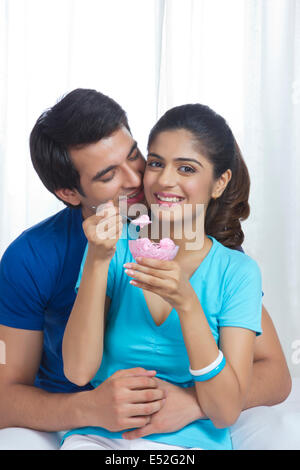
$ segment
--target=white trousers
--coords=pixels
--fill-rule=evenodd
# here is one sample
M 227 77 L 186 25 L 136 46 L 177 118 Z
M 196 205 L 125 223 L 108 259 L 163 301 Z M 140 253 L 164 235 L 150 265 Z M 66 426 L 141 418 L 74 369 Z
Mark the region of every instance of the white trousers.
M 120 439 L 113 439 L 95 435 L 86 435 L 74 434 L 66 438 L 60 449 L 63 450 L 163 450 L 187 450 L 187 447 L 179 447 L 156 442 L 145 439 L 136 439 L 132 440 Z M 202 450 L 199 448 L 189 448 L 189 450 Z

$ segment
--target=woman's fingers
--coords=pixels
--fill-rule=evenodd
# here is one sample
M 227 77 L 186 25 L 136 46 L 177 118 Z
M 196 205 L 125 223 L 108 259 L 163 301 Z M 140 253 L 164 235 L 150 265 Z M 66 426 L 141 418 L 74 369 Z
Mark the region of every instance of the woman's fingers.
M 146 286 L 152 287 L 157 289 L 162 287 L 164 282 L 162 278 L 158 278 L 154 276 L 137 271 L 129 270 L 125 270 L 125 272 L 128 276 L 133 277 L 133 280 L 129 282 L 134 283 L 133 281 L 136 281 Z
M 142 273 L 147 274 L 156 278 L 165 279 L 169 276 L 171 277 L 172 275 L 172 271 L 170 270 L 163 270 L 135 263 L 126 263 L 122 266 L 126 269 L 126 274 L 134 273 L 134 274 L 139 272 Z
M 159 259 L 147 258 L 137 257 L 136 260 L 139 265 L 142 265 L 146 267 L 163 270 L 172 270 L 174 267 L 174 261 L 160 260 Z
M 123 226 L 121 215 L 117 217 L 113 217 L 109 219 L 110 220 L 105 219 L 101 221 L 97 224 L 96 231 L 98 238 L 103 240 L 108 239 L 114 239 L 119 238 L 122 232 Z

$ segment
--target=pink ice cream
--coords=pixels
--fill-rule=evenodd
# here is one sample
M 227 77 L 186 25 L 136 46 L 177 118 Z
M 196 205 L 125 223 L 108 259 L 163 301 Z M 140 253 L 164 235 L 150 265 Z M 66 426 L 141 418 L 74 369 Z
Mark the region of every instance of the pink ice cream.
M 159 243 L 153 243 L 147 238 L 140 238 L 136 240 L 129 240 L 129 248 L 134 259 L 138 257 L 151 258 L 163 260 L 172 260 L 176 255 L 179 247 L 175 245 L 171 239 L 167 238 L 162 239 Z
M 146 225 L 153 223 L 150 220 L 148 215 L 142 215 L 136 219 L 131 221 L 131 223 L 135 225 L 139 225 L 142 228 Z
M 179 247 L 175 245 L 171 239 L 167 238 L 162 239 L 159 243 L 153 243 L 147 238 L 141 238 L 134 240 L 129 240 L 129 247 L 133 257 L 135 259 L 138 257 L 151 258 L 163 260 L 172 260 L 176 255 Z M 140 226 L 142 228 L 146 225 L 150 224 L 151 222 L 148 215 L 142 215 L 130 223 Z

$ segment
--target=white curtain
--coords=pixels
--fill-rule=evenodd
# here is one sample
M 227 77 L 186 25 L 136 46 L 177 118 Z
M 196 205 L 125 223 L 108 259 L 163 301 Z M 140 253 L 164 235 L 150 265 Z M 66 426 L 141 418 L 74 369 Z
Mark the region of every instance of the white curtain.
M 159 115 L 172 106 L 189 102 L 199 102 L 209 105 L 227 119 L 242 149 L 251 177 L 251 216 L 243 225 L 245 236 L 244 248 L 248 254 L 258 261 L 263 274 L 264 303 L 273 319 L 293 375 L 300 376 L 300 0 L 193 0 L 184 2 L 180 0 L 166 0 L 164 12 L 158 107 Z
M 154 124 L 156 116 L 159 57 L 155 52 L 159 48 L 161 27 L 159 22 L 160 4 L 157 0 L 128 0 L 0 0 L 0 171 L 0 257 L 6 247 L 21 231 L 55 212 L 64 206 L 43 187 L 31 165 L 28 141 L 30 132 L 38 116 L 65 94 L 75 88 L 93 88 L 112 96 L 127 111 L 130 124 L 143 151 L 150 127 Z
M 201 102 L 210 106 L 226 118 L 241 146 L 251 177 L 251 216 L 243 225 L 246 237 L 244 246 L 247 253 L 258 261 L 263 274 L 264 303 L 272 316 L 293 375 L 300 376 L 300 247 L 300 6 L 299 0 L 27 0 L 0 0 L 0 256 L 6 247 L 21 231 L 58 210 L 63 206 L 45 190 L 32 169 L 28 149 L 28 135 L 39 114 L 67 92 L 78 87 L 94 88 L 113 96 L 127 111 L 131 127 L 144 152 L 148 132 L 155 121 L 165 110 L 175 105 L 190 102 Z

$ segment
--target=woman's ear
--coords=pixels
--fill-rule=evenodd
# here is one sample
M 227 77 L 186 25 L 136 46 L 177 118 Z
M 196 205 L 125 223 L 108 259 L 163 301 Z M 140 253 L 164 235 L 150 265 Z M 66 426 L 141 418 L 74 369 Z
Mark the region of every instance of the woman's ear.
M 218 179 L 214 184 L 213 189 L 212 196 L 210 196 L 214 199 L 215 199 L 219 198 L 223 193 L 232 177 L 232 173 L 230 169 L 227 169 Z
M 64 189 L 58 189 L 60 190 L 56 190 L 55 193 L 59 198 L 68 203 L 74 206 L 80 205 L 81 204 L 81 200 L 76 190 Z

